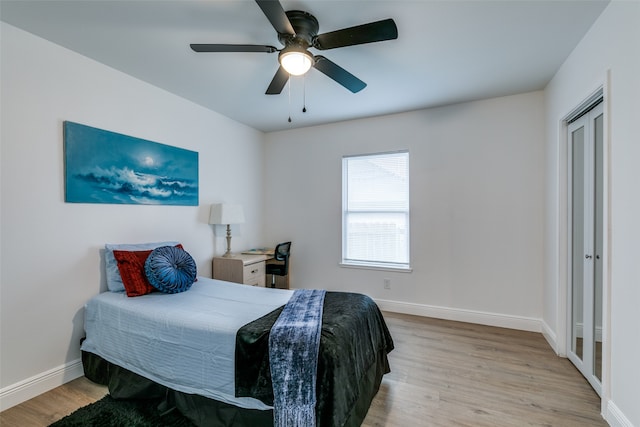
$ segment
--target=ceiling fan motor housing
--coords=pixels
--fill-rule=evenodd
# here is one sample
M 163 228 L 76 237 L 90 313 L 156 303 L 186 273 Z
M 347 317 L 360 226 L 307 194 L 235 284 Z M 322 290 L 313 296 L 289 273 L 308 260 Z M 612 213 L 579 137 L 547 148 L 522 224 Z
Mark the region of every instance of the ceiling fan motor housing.
M 313 45 L 314 38 L 317 36 L 319 29 L 319 25 L 317 20 L 314 16 L 307 12 L 295 10 L 285 12 L 295 32 L 295 35 L 278 33 L 278 40 L 286 47 L 292 45 L 296 45 L 300 46 L 304 49 Z

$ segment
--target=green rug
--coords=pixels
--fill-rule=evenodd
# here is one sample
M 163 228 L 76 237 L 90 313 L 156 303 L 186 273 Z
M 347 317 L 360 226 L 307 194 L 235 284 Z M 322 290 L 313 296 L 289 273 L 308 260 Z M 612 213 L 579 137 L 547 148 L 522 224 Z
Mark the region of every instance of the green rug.
M 141 400 L 115 400 L 108 395 L 96 402 L 81 408 L 62 419 L 50 425 L 50 427 L 193 427 L 194 425 L 178 411 L 174 410 L 162 416 L 158 408 L 161 401 L 157 399 Z

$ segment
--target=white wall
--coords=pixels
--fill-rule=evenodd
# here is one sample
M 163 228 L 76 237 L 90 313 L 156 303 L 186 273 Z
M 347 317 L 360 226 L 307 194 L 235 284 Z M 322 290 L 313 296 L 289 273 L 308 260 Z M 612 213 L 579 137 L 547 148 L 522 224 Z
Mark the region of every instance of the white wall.
M 210 203 L 223 201 L 238 202 L 246 207 L 247 224 L 234 227 L 234 250 L 262 244 L 260 212 L 263 201 L 259 183 L 263 173 L 263 134 L 189 102 L 6 24 L 2 22 L 1 165 L 1 310 L 0 383 L 3 408 L 39 389 L 54 386 L 56 382 L 68 380 L 68 365 L 77 362 L 82 328 L 82 304 L 105 287 L 100 252 L 105 243 L 180 240 L 196 260 L 200 275 L 211 275 L 211 256 L 225 251 L 223 233 L 215 240 L 212 227 L 207 224 Z M 199 152 L 200 207 L 89 204 L 65 204 L 64 194 L 62 122 L 68 120 Z
M 292 240 L 291 283 L 293 287 L 335 289 L 364 293 L 373 297 L 386 309 L 527 329 L 539 330 L 542 313 L 542 258 L 544 145 L 543 92 L 525 94 L 414 112 L 267 134 L 265 232 L 268 243 Z M 341 251 L 341 158 L 345 155 L 388 151 L 408 149 L 410 153 L 411 241 L 412 273 L 366 270 L 340 267 Z M 383 278 L 391 278 L 391 290 L 383 289 Z
M 565 310 L 566 274 L 566 190 L 566 152 L 562 144 L 560 120 L 598 87 L 605 85 L 608 122 L 609 151 L 610 251 L 604 255 L 610 269 L 609 293 L 610 317 L 604 320 L 609 329 L 610 359 L 605 361 L 605 374 L 610 369 L 609 381 L 604 384 L 604 416 L 612 426 L 640 426 L 640 367 L 640 333 L 638 317 L 640 302 L 640 248 L 640 167 L 640 140 L 637 129 L 640 110 L 640 1 L 613 1 L 598 19 L 584 38 L 557 73 L 545 91 L 546 101 L 547 178 L 546 189 L 548 210 L 546 215 L 544 320 L 551 329 L 558 332 L 558 341 L 566 340 Z M 609 84 L 605 84 L 609 72 L 610 78 Z

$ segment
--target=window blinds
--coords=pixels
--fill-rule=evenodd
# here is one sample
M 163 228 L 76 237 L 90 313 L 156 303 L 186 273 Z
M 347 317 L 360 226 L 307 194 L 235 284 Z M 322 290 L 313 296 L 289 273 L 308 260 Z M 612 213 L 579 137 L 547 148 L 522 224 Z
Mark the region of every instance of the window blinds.
M 408 268 L 409 264 L 409 152 L 399 152 L 347 157 L 343 157 L 343 263 L 360 263 L 391 267 Z

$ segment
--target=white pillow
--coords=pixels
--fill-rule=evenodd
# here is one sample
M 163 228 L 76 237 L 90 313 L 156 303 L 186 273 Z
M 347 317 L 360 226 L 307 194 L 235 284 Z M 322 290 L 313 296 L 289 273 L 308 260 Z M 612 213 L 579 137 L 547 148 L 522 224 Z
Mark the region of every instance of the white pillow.
M 106 280 L 109 291 L 114 292 L 126 292 L 119 271 L 117 262 L 112 251 L 115 250 L 134 251 L 151 250 L 161 246 L 174 246 L 180 243 L 171 241 L 169 242 L 143 243 L 135 244 L 105 244 L 105 256 Z

